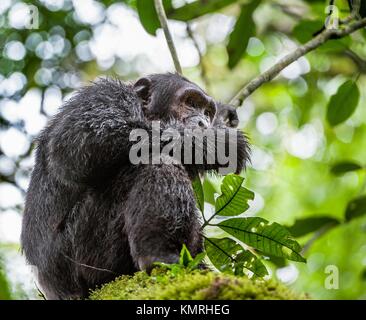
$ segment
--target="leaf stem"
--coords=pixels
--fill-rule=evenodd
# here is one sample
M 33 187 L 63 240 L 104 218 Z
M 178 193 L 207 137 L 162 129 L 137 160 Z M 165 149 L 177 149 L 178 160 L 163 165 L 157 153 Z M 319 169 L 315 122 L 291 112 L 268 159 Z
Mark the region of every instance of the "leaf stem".
M 207 226 L 218 226 L 215 224 L 210 224 L 210 222 L 217 214 L 217 212 L 215 212 L 209 219 L 205 220 L 204 224 L 202 225 L 202 229 L 206 227 Z

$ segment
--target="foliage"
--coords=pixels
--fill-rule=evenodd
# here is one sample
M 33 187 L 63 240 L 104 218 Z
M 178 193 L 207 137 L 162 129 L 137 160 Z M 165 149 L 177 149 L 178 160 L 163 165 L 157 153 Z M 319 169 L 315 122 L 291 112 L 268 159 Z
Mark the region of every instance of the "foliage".
M 265 277 L 268 273 L 266 268 L 263 264 L 255 255 L 248 250 L 245 249 L 235 241 L 229 238 L 216 239 L 214 238 L 205 238 L 205 250 L 211 262 L 219 271 L 231 274 L 243 274 L 243 270 L 247 270 L 253 273 L 254 276 L 259 277 Z
M 316 231 L 322 228 L 334 226 L 338 225 L 340 222 L 336 219 L 332 217 L 324 216 L 320 216 L 316 217 L 313 217 L 300 219 L 296 220 L 294 224 L 287 228 L 294 237 L 301 237 L 305 235 Z
M 151 277 L 144 272 L 138 272 L 133 276 L 123 276 L 118 278 L 114 281 L 91 293 L 90 299 L 95 300 L 204 300 L 251 300 L 255 299 L 280 300 L 289 300 L 304 299 L 305 297 L 294 293 L 284 286 L 274 282 L 255 281 L 249 280 L 245 277 L 225 275 L 219 274 L 205 270 L 188 271 L 183 269 L 179 273 L 175 273 L 161 269 L 154 269 Z
M 246 51 L 250 37 L 255 33 L 255 24 L 253 20 L 253 13 L 258 6 L 260 2 L 259 0 L 256 0 L 247 5 L 242 5 L 240 14 L 232 32 L 230 35 L 229 41 L 227 46 L 227 50 L 229 58 L 228 63 L 229 68 L 234 68 L 242 58 Z
M 210 261 L 219 271 L 234 274 L 243 274 L 244 270 L 248 271 L 257 277 L 265 277 L 268 273 L 266 268 L 259 258 L 260 255 L 268 255 L 273 257 L 284 258 L 299 262 L 305 262 L 305 259 L 300 255 L 301 247 L 291 236 L 286 228 L 276 223 L 270 223 L 264 219 L 257 217 L 250 217 L 232 218 L 226 219 L 218 223 L 211 222 L 216 216 L 227 217 L 237 216 L 245 212 L 249 208 L 248 201 L 254 199 L 254 193 L 243 187 L 244 178 L 237 175 L 227 175 L 224 179 L 221 186 L 221 195 L 216 199 L 215 208 L 215 213 L 207 220 L 203 223 L 203 229 L 207 226 L 219 228 L 226 232 L 228 235 L 232 236 L 234 240 L 227 237 L 219 239 L 205 237 L 205 250 Z M 194 189 L 196 193 L 196 197 L 204 201 L 203 186 L 199 187 L 199 183 L 196 179 L 194 182 Z M 239 244 L 240 241 L 244 246 Z
M 360 164 L 350 161 L 344 161 L 337 163 L 332 166 L 331 171 L 333 174 L 339 176 L 352 171 L 356 171 L 361 169 L 363 168 Z
M 176 274 L 182 272 L 183 269 L 190 271 L 197 269 L 201 266 L 204 258 L 205 258 L 206 254 L 205 252 L 204 252 L 197 254 L 193 259 L 187 247 L 183 244 L 182 251 L 181 249 L 179 263 L 173 264 L 168 264 L 160 262 L 156 262 L 155 264 L 156 266 L 160 266 L 162 267 L 170 270 L 172 274 Z
M 356 108 L 359 102 L 360 93 L 358 87 L 354 81 L 349 80 L 340 86 L 336 94 L 331 97 L 328 107 L 327 118 L 330 125 L 334 126 L 339 124 L 345 121 L 352 115 Z
M 9 285 L 5 275 L 5 273 L 3 270 L 3 263 L 0 256 L 0 300 L 9 300 L 11 299 L 11 295 Z

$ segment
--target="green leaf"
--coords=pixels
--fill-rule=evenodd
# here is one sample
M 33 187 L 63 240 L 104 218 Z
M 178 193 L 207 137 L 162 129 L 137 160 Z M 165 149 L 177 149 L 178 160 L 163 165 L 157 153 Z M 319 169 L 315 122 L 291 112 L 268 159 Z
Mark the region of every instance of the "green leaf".
M 361 196 L 361 197 L 354 199 L 348 203 L 345 215 L 346 221 L 349 221 L 355 218 L 362 216 L 366 214 L 366 196 Z
M 183 273 L 186 267 L 183 265 L 175 263 L 176 264 L 168 264 L 160 262 L 154 262 L 153 265 L 165 269 L 170 270 L 171 274 L 174 276 L 176 276 Z
M 156 30 L 160 27 L 160 24 L 154 4 L 154 0 L 137 0 L 137 11 L 141 22 L 144 28 L 149 34 L 154 35 L 156 34 Z
M 268 256 L 269 260 L 267 260 L 271 262 L 278 268 L 282 268 L 286 266 L 287 266 L 287 260 L 284 258 L 276 257 L 269 255 Z
M 319 48 L 319 52 L 326 53 L 337 53 L 342 52 L 347 49 L 348 49 L 352 42 L 351 38 L 349 37 L 344 37 L 346 38 L 338 39 L 332 39 L 328 41 L 320 47 Z
M 318 20 L 301 20 L 296 26 L 293 30 L 292 35 L 301 43 L 305 43 L 313 38 L 314 33 L 315 33 L 320 30 L 324 25 L 324 21 Z
M 155 36 L 156 34 L 156 30 L 161 27 L 160 26 L 160 22 L 155 8 L 154 0 L 137 0 L 136 7 L 137 5 L 137 11 L 141 22 L 145 30 L 150 34 Z M 172 4 L 171 5 L 171 0 L 164 0 L 163 2 L 165 10 L 171 10 Z
M 199 0 L 194 2 L 190 3 L 176 9 L 172 9 L 167 12 L 168 17 L 172 19 L 184 21 L 189 21 L 196 18 L 212 12 L 216 12 L 229 5 L 233 3 L 237 2 L 237 0 L 209 0 L 211 1 L 203 0 Z
M 194 178 L 193 182 L 192 180 L 192 185 L 194 192 L 195 196 L 198 207 L 203 214 L 204 212 L 204 193 L 200 177 L 198 176 Z
M 179 264 L 184 266 L 188 266 L 191 261 L 192 263 L 193 259 L 188 249 L 184 243 L 181 251 L 180 254 Z
M 324 27 L 324 20 L 301 20 L 292 31 L 293 36 L 301 43 L 303 44 L 309 41 L 314 38 L 314 34 L 319 31 Z M 328 41 L 320 47 L 319 46 L 319 51 L 324 52 L 335 52 L 344 51 L 350 44 L 352 40 L 348 37 L 342 39 L 338 39 L 335 41 L 332 40 Z
M 233 263 L 235 262 L 233 256 L 241 250 L 241 246 L 234 241 L 228 238 L 219 239 L 211 238 L 205 238 L 204 244 L 205 250 L 210 261 L 220 272 L 233 273 Z
M 206 252 L 202 252 L 198 254 L 197 254 L 194 259 L 190 262 L 188 264 L 188 268 L 191 270 L 196 269 L 203 261 L 206 255 Z
M 331 126 L 335 126 L 347 120 L 354 112 L 359 102 L 360 93 L 356 83 L 352 80 L 348 80 L 340 86 L 336 94 L 332 96 L 328 105 L 327 114 L 327 120 Z
M 234 216 L 240 214 L 245 211 L 249 208 L 248 200 L 254 200 L 254 193 L 246 188 L 242 187 L 242 185 L 244 178 L 237 175 L 227 175 L 224 179 L 221 188 L 221 195 L 217 198 L 215 206 L 215 214 L 222 216 Z
M 361 280 L 366 282 L 366 268 L 364 268 L 361 272 Z
M 262 277 L 268 274 L 266 267 L 263 264 L 256 256 L 249 251 L 243 249 L 242 246 L 237 243 L 233 240 L 229 238 L 218 239 L 212 238 L 205 238 L 205 242 L 204 244 L 207 255 L 212 263 L 219 271 L 227 273 L 232 273 L 241 274 L 243 268 L 253 272 L 253 274 L 259 277 Z
M 219 227 L 239 240 L 250 246 L 259 250 L 264 253 L 278 257 L 282 257 L 291 260 L 301 262 L 307 261 L 300 255 L 301 247 L 291 236 L 287 229 L 277 223 L 270 223 L 265 219 L 257 217 L 252 218 L 235 218 L 226 220 L 218 224 Z
M 0 300 L 11 300 L 11 295 L 8 281 L 7 280 L 5 273 L 3 270 L 3 266 L 2 265 L 3 263 L 1 259 L 0 260 Z
M 189 251 L 186 247 L 184 244 L 180 254 L 180 259 L 179 263 L 167 264 L 168 263 L 158 262 L 154 262 L 154 265 L 171 270 L 178 272 L 184 269 L 184 268 L 188 268 L 189 270 L 193 270 L 197 268 L 202 262 L 206 255 L 206 252 L 202 252 L 196 255 L 194 259 L 192 259 L 192 258 Z
M 217 192 L 213 182 L 206 176 L 203 182 L 203 189 L 205 197 L 205 202 L 215 205 L 215 195 Z
M 362 166 L 356 163 L 349 161 L 342 161 L 344 162 L 340 162 L 333 165 L 331 169 L 331 173 L 335 175 L 341 175 L 348 172 L 355 171 L 362 169 Z
M 267 275 L 268 275 L 268 273 L 267 269 L 260 259 L 258 258 L 252 253 L 248 250 L 244 250 L 238 254 L 235 258 L 236 262 L 234 266 L 234 273 L 237 275 L 243 275 L 243 269 L 246 269 L 252 272 L 256 277 L 260 277 L 261 278 Z
M 301 219 L 296 220 L 294 224 L 290 227 L 287 227 L 287 228 L 292 236 L 296 237 L 300 237 L 307 234 L 315 231 L 321 228 L 335 226 L 339 224 L 339 220 L 336 219 L 332 217 L 326 216 L 321 216 L 317 217 L 312 217 Z
M 234 68 L 245 54 L 248 43 L 251 36 L 255 35 L 256 27 L 253 18 L 253 13 L 258 6 L 260 2 L 259 0 L 255 0 L 247 5 L 241 5 L 241 12 L 237 20 L 233 30 L 230 35 L 229 40 L 227 47 L 227 51 L 229 58 L 228 65 L 230 69 Z

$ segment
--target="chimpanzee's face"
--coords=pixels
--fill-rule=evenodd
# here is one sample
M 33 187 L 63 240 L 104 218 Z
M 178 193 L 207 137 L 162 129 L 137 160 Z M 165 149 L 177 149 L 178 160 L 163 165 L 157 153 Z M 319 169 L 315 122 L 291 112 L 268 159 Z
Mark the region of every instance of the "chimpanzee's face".
M 196 85 L 180 75 L 174 74 L 158 74 L 143 78 L 137 81 L 134 86 L 136 92 L 142 101 L 145 115 L 152 120 L 158 120 L 166 122 L 171 121 L 176 121 L 181 122 L 187 127 L 193 128 L 197 127 L 206 128 L 210 127 L 213 123 L 216 112 L 216 107 L 217 103 L 200 88 Z

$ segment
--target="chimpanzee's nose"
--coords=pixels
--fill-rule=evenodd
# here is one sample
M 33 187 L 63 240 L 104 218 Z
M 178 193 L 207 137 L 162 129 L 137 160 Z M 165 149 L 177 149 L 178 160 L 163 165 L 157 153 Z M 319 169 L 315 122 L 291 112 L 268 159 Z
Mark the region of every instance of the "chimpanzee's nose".
M 199 115 L 195 115 L 185 119 L 185 122 L 187 126 L 192 128 L 207 129 L 210 127 L 210 122 L 203 116 Z
M 203 128 L 207 128 L 205 123 L 201 120 L 200 120 L 198 124 L 199 126 L 199 127 Z
M 207 129 L 211 126 L 210 125 L 209 121 L 208 121 L 204 119 L 199 119 L 198 124 L 198 126 L 202 129 Z

